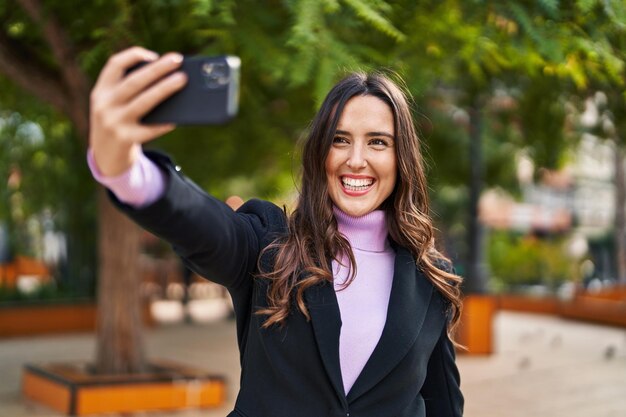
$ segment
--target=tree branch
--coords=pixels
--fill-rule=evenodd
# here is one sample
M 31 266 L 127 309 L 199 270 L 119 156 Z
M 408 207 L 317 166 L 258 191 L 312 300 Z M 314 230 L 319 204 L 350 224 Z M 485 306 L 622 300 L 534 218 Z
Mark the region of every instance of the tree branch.
M 64 113 L 68 114 L 70 106 L 68 95 L 63 86 L 62 82 L 57 75 L 50 71 L 46 71 L 42 66 L 36 64 L 33 60 L 26 57 L 21 52 L 21 48 L 2 31 L 0 31 L 0 71 L 22 88 L 42 100 L 50 104 L 57 109 Z
M 87 78 L 79 64 L 70 39 L 54 16 L 45 16 L 41 2 L 37 0 L 18 0 L 21 6 L 36 24 L 40 25 L 46 42 L 48 43 L 61 71 L 63 82 L 67 91 L 70 104 L 67 113 L 73 122 L 80 136 L 86 140 L 88 132 L 88 113 L 89 83 Z

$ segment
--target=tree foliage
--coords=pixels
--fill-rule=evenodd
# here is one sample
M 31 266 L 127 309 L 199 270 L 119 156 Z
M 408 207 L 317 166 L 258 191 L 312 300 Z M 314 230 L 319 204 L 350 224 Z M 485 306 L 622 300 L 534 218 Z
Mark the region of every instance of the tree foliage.
M 25 119 L 36 121 L 46 113 L 46 138 L 55 124 L 65 126 L 73 118 L 68 108 L 74 87 L 89 88 L 110 54 L 135 43 L 162 53 L 173 49 L 188 55 L 233 53 L 242 57 L 243 66 L 240 116 L 228 126 L 179 129 L 152 145 L 170 151 L 184 170 L 202 186 L 222 198 L 235 192 L 244 196 L 275 197 L 290 189 L 297 174 L 298 161 L 293 149 L 329 86 L 348 70 L 382 68 L 400 73 L 415 98 L 416 110 L 427 145 L 435 187 L 457 187 L 461 196 L 467 169 L 467 126 L 462 120 L 477 102 L 483 109 L 487 181 L 514 186 L 513 163 L 514 149 L 525 148 L 543 165 L 556 167 L 568 142 L 563 130 L 564 118 L 563 106 L 568 94 L 578 94 L 601 82 L 623 92 L 624 68 L 624 27 L 626 7 L 620 0 L 519 0 L 500 2 L 485 0 L 389 1 L 377 0 L 271 0 L 264 2 L 249 0 L 123 0 L 80 3 L 57 0 L 11 0 L 0 3 L 0 62 L 18 64 L 22 74 L 15 75 L 6 64 L 0 77 L 0 108 L 19 111 Z M 86 185 L 68 187 L 69 174 L 47 189 L 63 195 L 76 206 L 85 200 Z M 504 93 L 519 103 L 513 110 L 493 108 L 494 98 Z M 48 160 L 81 153 L 76 148 L 51 148 L 46 151 Z M 83 74 L 86 86 L 67 75 L 74 68 Z M 37 94 L 52 105 L 53 111 L 23 91 Z M 63 36 L 50 30 L 49 21 L 57 22 Z M 76 125 L 73 133 L 65 131 L 68 140 L 82 135 Z M 50 47 L 50 39 L 65 45 L 59 52 Z M 39 18 L 31 9 L 40 4 Z M 81 165 L 78 175 L 88 177 Z M 625 99 L 622 93 L 612 101 Z M 27 82 L 16 82 L 22 76 Z

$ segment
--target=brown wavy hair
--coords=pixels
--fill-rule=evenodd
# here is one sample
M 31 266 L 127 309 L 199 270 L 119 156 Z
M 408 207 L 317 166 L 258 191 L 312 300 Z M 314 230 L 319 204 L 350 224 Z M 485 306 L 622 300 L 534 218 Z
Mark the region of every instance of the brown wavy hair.
M 268 307 L 258 310 L 257 314 L 268 315 L 262 326 L 283 325 L 290 314 L 292 303 L 310 320 L 309 314 L 303 296 L 306 289 L 326 281 L 333 282 L 331 262 L 345 253 L 350 261 L 351 275 L 346 286 L 355 278 L 357 266 L 351 247 L 346 238 L 339 232 L 328 190 L 325 162 L 331 146 L 339 119 L 347 102 L 353 97 L 369 95 L 379 98 L 391 108 L 394 118 L 397 167 L 397 180 L 393 191 L 383 204 L 390 237 L 395 243 L 409 250 L 416 260 L 416 264 L 448 302 L 449 321 L 448 332 L 450 337 L 460 318 L 461 306 L 460 284 L 462 279 L 445 268 L 451 263 L 435 248 L 433 227 L 429 212 L 428 191 L 420 147 L 408 99 L 410 95 L 385 75 L 378 73 L 367 74 L 358 72 L 351 74 L 335 85 L 328 94 L 311 124 L 303 147 L 301 188 L 296 208 L 288 218 L 288 233 L 264 249 L 274 254 L 274 268 L 270 271 L 261 270 L 259 277 L 270 280 L 268 295 Z

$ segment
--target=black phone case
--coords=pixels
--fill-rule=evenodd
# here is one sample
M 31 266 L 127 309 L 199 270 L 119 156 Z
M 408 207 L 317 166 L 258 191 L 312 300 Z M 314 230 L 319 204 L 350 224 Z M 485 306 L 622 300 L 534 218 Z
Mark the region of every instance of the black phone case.
M 158 105 L 142 118 L 142 122 L 149 124 L 172 123 L 179 125 L 223 124 L 230 120 L 237 114 L 239 98 L 239 79 L 240 61 L 238 57 L 232 56 L 219 56 L 215 57 L 185 57 L 179 70 L 187 73 L 188 81 L 185 87 Z

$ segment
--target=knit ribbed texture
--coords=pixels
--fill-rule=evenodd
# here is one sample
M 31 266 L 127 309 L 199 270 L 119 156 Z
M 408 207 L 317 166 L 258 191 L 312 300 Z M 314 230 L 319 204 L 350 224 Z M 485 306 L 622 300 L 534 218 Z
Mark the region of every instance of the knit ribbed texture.
M 113 192 L 120 201 L 136 208 L 141 208 L 149 205 L 157 200 L 164 194 L 166 181 L 164 177 L 165 175 L 158 167 L 141 152 L 130 169 L 116 176 L 103 176 L 97 166 L 91 149 L 89 149 L 87 155 L 87 162 L 93 176 L 99 183 Z
M 342 323 L 339 348 L 341 369 L 345 393 L 348 393 L 370 357 L 380 338 L 386 321 L 387 311 L 393 278 L 395 253 L 388 241 L 388 232 L 385 220 L 385 212 L 377 210 L 361 217 L 351 217 L 335 207 L 334 211 L 339 230 L 350 241 L 357 265 L 357 275 L 348 287 L 342 289 L 342 285 L 349 276 L 349 262 L 347 257 L 341 258 L 341 265 L 334 260 L 332 264 L 335 280 L 335 289 L 340 310 Z

